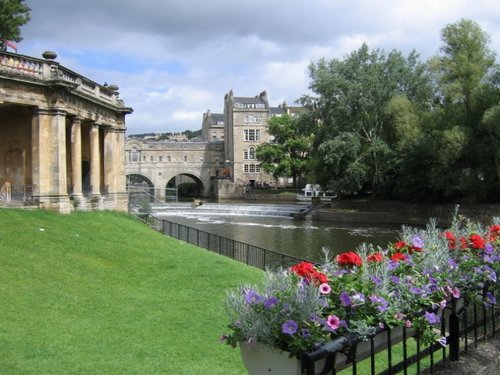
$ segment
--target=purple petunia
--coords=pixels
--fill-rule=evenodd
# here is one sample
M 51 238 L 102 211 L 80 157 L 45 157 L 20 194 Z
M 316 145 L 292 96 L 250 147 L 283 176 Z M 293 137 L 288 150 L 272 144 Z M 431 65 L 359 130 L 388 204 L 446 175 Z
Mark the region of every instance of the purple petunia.
M 494 304 L 496 304 L 496 299 L 494 295 L 490 292 L 487 292 L 486 295 L 486 301 L 484 302 L 485 306 L 485 307 L 489 308 L 490 307 Z
M 489 243 L 485 245 L 485 247 L 484 252 L 489 255 L 493 254 L 494 253 L 494 249 L 493 245 L 492 245 Z
M 352 303 L 351 299 L 348 293 L 343 291 L 344 292 L 341 292 L 339 296 L 342 306 L 346 307 L 350 307 L 352 304 Z
M 432 312 L 426 312 L 425 314 L 425 318 L 429 324 L 436 324 L 440 322 L 440 320 L 439 316 Z
M 296 333 L 298 328 L 298 324 L 293 320 L 288 320 L 282 324 L 282 332 L 285 334 L 292 335 Z
M 412 238 L 412 245 L 417 248 L 423 248 L 424 246 L 424 241 L 420 236 L 416 235 L 415 234 Z
M 409 288 L 409 289 L 412 294 L 416 294 L 420 295 L 424 294 L 424 290 L 423 289 L 418 287 L 413 286 Z
M 245 295 L 245 300 L 247 304 L 255 304 L 260 303 L 263 301 L 263 297 L 262 297 L 254 290 L 252 289 L 248 289 Z
M 388 268 L 388 271 L 392 271 L 399 267 L 400 263 L 396 261 L 390 261 L 387 268 Z
M 392 283 L 396 284 L 400 284 L 400 278 L 397 276 L 391 275 L 393 276 L 389 276 L 391 277 L 389 278 Z
M 370 298 L 370 300 L 376 307 L 379 312 L 384 312 L 387 310 L 388 306 L 388 302 L 382 297 L 376 296 L 377 295 L 372 295 Z
M 451 270 L 456 270 L 458 267 L 458 265 L 456 261 L 452 259 L 449 259 L 448 262 L 448 264 Z
M 266 299 L 265 298 L 264 305 L 267 309 L 271 309 L 278 304 L 278 299 L 275 297 L 270 297 Z
M 301 336 L 305 338 L 310 337 L 311 335 L 310 331 L 306 328 L 302 328 L 301 331 Z

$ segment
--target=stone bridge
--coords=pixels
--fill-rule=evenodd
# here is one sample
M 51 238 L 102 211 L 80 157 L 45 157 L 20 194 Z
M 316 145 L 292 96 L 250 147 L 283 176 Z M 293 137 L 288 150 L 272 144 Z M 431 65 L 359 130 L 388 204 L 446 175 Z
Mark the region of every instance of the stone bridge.
M 224 142 L 204 142 L 144 141 L 134 138 L 126 140 L 126 173 L 129 186 L 141 186 L 153 191 L 157 199 L 164 201 L 167 187 L 176 187 L 185 182 L 194 182 L 197 186 L 197 195 L 204 197 L 211 195 L 211 182 L 215 179 L 223 177 L 224 163 Z

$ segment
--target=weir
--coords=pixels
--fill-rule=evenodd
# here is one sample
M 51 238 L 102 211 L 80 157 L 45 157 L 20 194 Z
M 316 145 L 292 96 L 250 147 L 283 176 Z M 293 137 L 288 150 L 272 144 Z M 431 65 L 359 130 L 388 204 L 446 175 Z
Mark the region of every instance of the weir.
M 205 203 L 199 206 L 193 207 L 191 203 L 187 202 L 183 203 L 175 203 L 155 204 L 151 205 L 151 211 L 156 216 L 166 216 L 195 215 L 224 215 L 251 216 L 294 217 L 306 214 L 310 208 L 310 205 L 300 204 L 248 204 L 240 203 L 236 204 L 214 203 Z

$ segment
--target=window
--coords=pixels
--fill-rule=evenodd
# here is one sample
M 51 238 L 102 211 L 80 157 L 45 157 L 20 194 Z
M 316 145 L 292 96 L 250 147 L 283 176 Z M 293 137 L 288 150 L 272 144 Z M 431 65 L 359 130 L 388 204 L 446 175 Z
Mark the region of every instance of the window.
M 187 162 L 188 160 L 188 158 L 186 154 L 184 157 L 184 162 Z
M 159 156 L 159 162 L 162 162 L 163 157 L 161 156 Z
M 147 157 L 145 156 L 143 156 L 143 161 L 146 161 L 147 159 Z
M 244 173 L 260 173 L 261 171 L 260 165 L 258 164 L 244 164 Z
M 154 162 L 154 156 L 150 156 L 150 161 L 153 162 Z
M 167 156 L 167 161 L 170 162 L 171 162 L 171 156 Z
M 255 151 L 256 151 L 255 147 L 251 146 L 246 150 L 244 150 L 244 159 L 247 160 L 255 160 Z
M 244 123 L 262 123 L 262 116 L 253 116 L 248 115 L 244 116 Z
M 254 129 L 245 129 L 244 132 L 244 140 L 247 141 L 260 141 L 260 130 Z
M 135 148 L 134 147 L 130 153 L 130 158 L 128 159 L 132 162 L 138 162 L 140 161 L 139 157 L 139 153 L 137 149 Z

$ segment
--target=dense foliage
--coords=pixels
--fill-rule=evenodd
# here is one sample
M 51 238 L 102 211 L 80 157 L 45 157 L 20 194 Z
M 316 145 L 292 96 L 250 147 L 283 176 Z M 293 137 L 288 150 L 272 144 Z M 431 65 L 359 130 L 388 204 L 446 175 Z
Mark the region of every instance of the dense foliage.
M 342 194 L 372 193 L 377 196 L 416 201 L 462 201 L 477 202 L 498 200 L 500 192 L 500 70 L 495 61 L 495 53 L 488 48 L 489 38 L 474 21 L 461 20 L 444 28 L 441 34 L 443 44 L 439 54 L 425 62 L 419 61 L 419 55 L 414 51 L 407 56 L 395 50 L 388 53 L 378 49 L 372 50 L 365 44 L 343 59 L 321 60 L 310 65 L 311 89 L 315 95 L 305 95 L 299 100 L 306 110 L 298 121 L 304 134 L 314 134 L 315 138 L 309 151 L 311 159 L 309 179 Z
M 18 42 L 22 40 L 21 35 L 20 27 L 27 23 L 30 19 L 30 8 L 26 5 L 24 0 L 0 0 L 0 50 L 5 50 L 7 46 L 6 41 L 13 41 Z
M 294 118 L 286 114 L 279 117 L 273 117 L 268 121 L 269 128 L 269 132 L 273 138 L 273 142 L 259 145 L 256 150 L 256 157 L 261 163 L 261 165 L 266 172 L 272 173 L 275 178 L 292 176 L 294 188 L 299 179 L 307 169 L 308 163 L 308 153 L 311 142 L 311 136 L 306 136 L 301 134 Z

